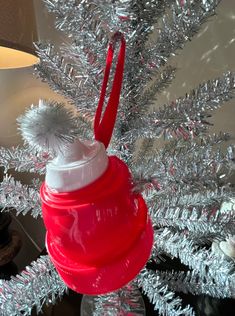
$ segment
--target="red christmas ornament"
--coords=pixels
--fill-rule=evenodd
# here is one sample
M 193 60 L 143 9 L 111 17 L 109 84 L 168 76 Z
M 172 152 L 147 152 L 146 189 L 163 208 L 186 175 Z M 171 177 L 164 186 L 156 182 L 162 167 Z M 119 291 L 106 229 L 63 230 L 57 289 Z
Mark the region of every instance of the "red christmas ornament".
M 147 207 L 141 195 L 133 193 L 131 175 L 126 164 L 114 156 L 108 157 L 105 152 L 111 138 L 112 133 L 116 118 L 122 82 L 125 56 L 125 41 L 122 34 L 116 33 L 113 41 L 122 40 L 112 89 L 106 109 L 101 120 L 102 111 L 114 50 L 112 42 L 109 46 L 103 83 L 95 120 L 95 142 L 76 143 L 72 145 L 65 161 L 55 161 L 48 165 L 46 179 L 41 188 L 41 194 L 43 217 L 47 230 L 46 243 L 49 254 L 58 272 L 68 287 L 80 293 L 94 295 L 107 293 L 122 287 L 133 279 L 145 265 L 149 257 L 153 242 L 153 229 L 147 213 Z

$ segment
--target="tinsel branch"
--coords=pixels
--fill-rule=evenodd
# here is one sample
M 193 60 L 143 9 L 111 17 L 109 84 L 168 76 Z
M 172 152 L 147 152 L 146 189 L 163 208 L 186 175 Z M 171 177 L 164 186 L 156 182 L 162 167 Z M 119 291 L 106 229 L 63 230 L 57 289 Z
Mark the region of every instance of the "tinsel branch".
M 210 142 L 206 143 L 174 141 L 167 144 L 162 150 L 153 149 L 150 157 L 143 157 L 141 163 L 137 157 L 137 163 L 133 163 L 131 166 L 135 181 L 136 187 L 136 191 L 148 191 L 148 189 L 153 189 L 160 192 L 163 199 L 164 192 L 167 194 L 177 192 L 184 196 L 190 193 L 204 192 L 205 189 L 214 190 L 222 186 L 228 179 L 232 172 L 234 167 L 234 147 L 230 145 L 224 153 L 219 149 L 214 149 Z
M 102 18 L 104 22 L 102 25 L 108 27 L 110 32 L 116 31 L 118 29 L 126 34 L 127 38 L 128 45 L 133 46 L 138 37 L 139 42 L 146 42 L 147 37 L 151 33 L 153 29 L 152 27 L 162 15 L 165 11 L 165 10 L 173 0 L 151 0 L 146 2 L 138 0 L 131 0 L 123 2 L 122 0 L 119 0 L 112 3 L 112 6 L 107 6 L 108 1 L 101 1 L 100 6 L 103 10 L 102 11 Z
M 161 280 L 160 276 L 151 271 L 144 269 L 139 275 L 136 280 L 139 287 L 141 287 L 143 291 L 148 297 L 150 301 L 158 311 L 160 315 L 173 316 L 181 315 L 188 316 L 195 315 L 192 309 L 189 305 L 184 308 L 181 307 L 182 300 L 178 297 L 175 296 L 174 292 L 170 291 L 164 280 Z
M 165 64 L 170 56 L 175 54 L 176 50 L 182 48 L 187 41 L 191 39 L 200 28 L 202 23 L 215 12 L 213 11 L 221 0 L 207 0 L 205 1 L 187 1 L 187 4 L 183 6 L 178 3 L 182 3 L 182 1 L 176 1 L 179 2 L 172 6 L 171 10 L 164 15 L 162 19 L 162 27 L 158 28 L 158 33 L 159 35 L 155 44 L 149 44 L 149 50 L 151 46 L 151 49 L 155 58 L 155 64 L 159 67 Z
M 217 283 L 223 286 L 223 284 L 232 288 L 233 286 L 235 274 L 234 269 L 234 263 L 218 255 L 211 252 L 211 251 L 204 248 L 200 248 L 196 245 L 196 241 L 189 239 L 188 235 L 181 232 L 176 232 L 166 227 L 163 231 L 156 232 L 155 237 L 154 253 L 157 255 L 158 251 L 161 252 L 163 251 L 173 257 L 179 258 L 182 263 L 198 272 L 202 278 L 208 276 L 214 279 L 216 283 Z
M 231 235 L 235 234 L 235 212 L 232 207 L 229 210 L 221 212 L 220 207 L 223 201 L 235 195 L 231 192 L 226 192 L 225 188 L 213 190 L 205 190 L 201 192 L 181 196 L 181 192 L 176 192 L 169 194 L 161 201 L 161 195 L 156 194 L 156 198 L 151 199 L 151 204 L 149 208 L 150 215 L 154 224 L 159 227 L 164 226 L 169 226 L 176 227 L 181 230 L 186 229 L 192 232 L 204 234 L 215 233 L 219 236 L 231 234 Z
M 213 232 L 211 233 L 208 229 L 207 233 L 205 230 L 202 234 L 198 228 L 196 231 L 190 231 L 186 229 L 183 229 L 184 233 L 187 235 L 190 240 L 195 240 L 197 245 L 203 247 L 210 247 L 215 240 L 219 242 L 228 237 L 227 233 L 226 236 L 222 233 L 218 234 L 217 232 L 213 233 Z
M 145 164 L 145 159 L 149 159 L 150 157 L 155 156 L 161 153 L 162 156 L 165 156 L 169 154 L 170 151 L 172 155 L 172 151 L 176 153 L 181 151 L 183 146 L 185 148 L 185 152 L 191 151 L 196 145 L 202 147 L 210 146 L 211 147 L 219 144 L 223 142 L 226 142 L 233 139 L 229 133 L 220 132 L 217 134 L 213 134 L 204 136 L 196 139 L 198 141 L 185 142 L 181 142 L 183 141 L 177 139 L 169 141 L 168 143 L 164 145 L 163 149 L 160 152 L 155 143 L 155 139 L 151 138 L 141 138 L 141 142 L 137 152 L 133 158 L 133 164 L 139 165 L 139 164 L 143 165 L 143 156 L 144 158 L 144 162 Z
M 129 87 L 126 87 L 126 90 L 130 92 L 128 100 L 124 96 L 123 105 L 121 111 L 121 116 L 125 114 L 125 123 L 122 121 L 121 125 L 123 130 L 126 132 L 136 126 L 136 119 L 139 119 L 145 116 L 151 105 L 155 103 L 157 96 L 155 96 L 164 89 L 171 83 L 175 76 L 175 67 L 169 66 L 164 69 L 154 74 L 154 79 L 150 86 L 142 93 L 142 85 L 139 87 L 140 91 L 133 90 L 133 95 L 131 92 L 133 88 Z M 127 140 L 129 143 L 133 142 L 131 138 Z M 135 79 L 140 82 L 140 77 Z M 125 139 L 126 143 L 127 141 L 126 137 Z
M 202 84 L 196 89 L 192 91 L 184 97 L 179 98 L 170 104 L 166 105 L 143 117 L 134 124 L 139 128 L 134 128 L 126 134 L 125 139 L 141 137 L 152 138 L 163 136 L 166 138 L 173 138 L 171 137 L 187 139 L 192 138 L 205 132 L 210 124 L 208 118 L 211 116 L 210 111 L 218 108 L 225 102 L 234 96 L 235 84 L 235 74 L 229 71 L 220 78 L 208 81 Z
M 81 109 L 78 107 L 77 107 L 76 124 L 81 138 L 88 139 L 93 139 L 94 135 L 93 129 L 94 117 L 94 113 L 91 111 L 86 110 L 88 109 Z
M 48 10 L 56 15 L 56 22 L 55 24 L 56 28 L 67 33 L 69 37 L 72 37 L 74 43 L 76 44 L 77 56 L 83 51 L 86 56 L 85 60 L 90 61 L 94 67 L 94 64 L 103 65 L 105 60 L 104 58 L 109 34 L 106 33 L 101 29 L 102 17 L 101 9 L 99 3 L 104 1 L 88 2 L 90 1 L 82 1 L 79 3 L 75 0 L 70 0 L 66 1 L 60 0 L 44 0 L 44 2 L 47 6 Z M 110 2 L 106 2 L 106 11 L 111 6 Z M 81 52 L 79 46 L 83 47 Z
M 206 236 L 209 234 L 217 234 L 225 236 L 234 233 L 234 212 L 231 207 L 227 212 L 220 212 L 221 203 L 234 197 L 231 187 L 227 184 L 224 184 L 234 165 L 234 155 L 233 148 L 229 147 L 227 152 L 223 153 L 218 150 L 214 150 L 213 147 L 221 142 L 229 139 L 228 134 L 219 134 L 202 139 L 197 142 L 188 142 L 174 141 L 169 143 L 157 154 L 153 147 L 153 141 L 149 140 L 144 141 L 138 154 L 136 168 L 134 168 L 135 180 L 135 190 L 144 193 L 145 198 L 148 203 L 151 217 L 155 226 L 170 226 L 188 230 L 198 235 L 200 233 Z M 142 157 L 156 154 L 151 159 Z
M 149 158 L 150 157 L 155 154 L 156 150 L 155 142 L 153 138 L 142 138 L 140 141 L 139 147 L 133 158 L 133 164 L 136 165 L 137 165 L 143 161 L 143 156 L 144 158 L 144 160 Z
M 223 286 L 217 283 L 211 277 L 201 278 L 199 274 L 195 271 L 155 271 L 156 275 L 168 285 L 170 289 L 177 292 L 190 293 L 194 295 L 199 295 L 204 294 L 209 295 L 213 297 L 220 298 L 234 298 L 235 294 L 235 290 L 234 287 L 230 287 L 229 284 L 223 284 Z
M 41 61 L 35 68 L 39 77 L 45 82 L 47 82 L 54 91 L 59 93 L 63 95 L 68 98 L 71 102 L 77 106 L 79 112 L 86 113 L 90 113 L 95 106 L 94 99 L 98 95 L 98 91 L 95 87 L 94 83 L 89 81 L 90 77 L 89 73 L 87 73 L 87 63 L 79 59 L 79 65 L 72 65 L 64 58 L 59 55 L 54 49 L 52 45 L 46 45 L 38 44 L 36 46 L 38 55 Z
M 5 175 L 0 185 L 0 204 L 3 208 L 3 210 L 11 208 L 15 210 L 17 215 L 21 213 L 24 215 L 30 212 L 33 217 L 37 218 L 41 213 L 41 207 L 39 194 L 38 189 L 38 184 L 36 184 L 36 189 L 35 187 L 31 187 L 27 185 L 23 185 L 20 181 L 16 181 L 13 177 L 9 175 Z
M 145 112 L 146 110 L 146 106 L 148 105 L 152 105 L 157 97 L 155 96 L 158 94 L 162 91 L 165 90 L 175 77 L 176 68 L 171 66 L 168 66 L 160 72 L 158 72 L 154 78 L 153 82 L 146 90 L 142 95 L 139 102 L 138 103 L 138 107 L 145 107 Z
M 75 41 L 81 38 L 79 33 L 83 31 L 83 36 L 86 32 L 90 35 L 90 40 L 89 44 L 92 46 L 98 41 L 100 33 L 98 31 L 96 18 L 99 18 L 100 10 L 99 5 L 103 3 L 110 6 L 110 2 L 106 1 L 97 1 L 94 3 L 87 1 L 83 1 L 79 3 L 75 0 L 66 0 L 68 1 L 60 0 L 43 0 L 47 7 L 48 11 L 54 13 L 56 17 L 56 22 L 55 24 L 56 28 L 67 33 L 68 36 L 73 38 Z M 84 40 L 86 41 L 89 39 L 84 36 Z M 102 21 L 102 18 L 99 19 Z
M 87 32 L 91 37 L 91 41 L 102 43 L 105 42 L 104 36 L 107 40 L 108 35 L 118 30 L 125 32 L 129 44 L 129 39 L 137 38 L 138 35 L 151 32 L 151 27 L 164 12 L 166 8 L 173 0 L 150 1 L 146 2 L 140 1 L 124 1 L 118 0 L 114 3 L 109 1 L 98 1 L 91 3 L 85 1 L 78 4 L 76 1 L 72 0 L 67 1 L 49 0 L 44 0 L 49 10 L 55 14 L 57 18 L 56 27 L 76 39 L 79 38 L 79 32 Z M 131 34 L 131 25 L 134 26 L 135 23 L 135 34 Z M 144 39 L 141 37 L 140 41 Z
M 169 67 L 160 72 L 155 71 L 157 70 L 156 64 L 152 61 L 151 56 L 146 48 L 146 43 L 154 28 L 155 23 L 168 4 L 168 1 L 150 1 L 146 2 L 136 1 L 130 1 L 129 7 L 127 4 L 126 13 L 127 18 L 129 24 L 126 30 L 123 23 L 119 27 L 127 37 L 127 48 L 128 46 L 125 68 L 125 74 L 123 88 L 123 98 L 121 98 L 120 119 L 117 124 L 119 133 L 115 136 L 120 139 L 131 126 L 135 124 L 136 117 L 140 117 L 146 109 L 147 104 L 154 101 L 150 100 L 151 96 L 169 83 L 173 77 L 173 68 Z M 154 78 L 156 79 L 149 90 L 143 96 L 143 92 L 148 82 Z M 125 143 L 133 143 L 131 139 L 125 141 Z
M 121 30 L 125 35 L 127 39 L 127 55 L 125 67 L 125 74 L 123 88 L 124 93 L 121 102 L 122 106 L 120 110 L 120 114 L 119 129 L 120 133 L 119 137 L 122 138 L 123 135 L 135 121 L 136 116 L 140 117 L 144 110 L 146 111 L 146 100 L 150 102 L 149 98 L 155 93 L 168 84 L 169 84 L 173 76 L 173 68 L 169 67 L 162 71 L 156 72 L 157 67 L 155 63 L 151 58 L 151 55 L 146 47 L 149 36 L 154 31 L 154 26 L 165 10 L 171 1 L 127 1 L 125 4 L 125 10 L 122 9 L 125 19 L 120 18 L 118 11 L 118 7 L 115 2 L 116 15 L 118 16 L 118 20 L 116 28 Z M 148 82 L 154 78 L 156 79 L 149 90 L 145 93 L 144 98 L 142 98 L 143 92 Z M 106 19 L 108 20 L 110 15 L 107 15 Z
M 0 312 L 1 316 L 22 316 L 31 315 L 33 308 L 36 308 L 37 313 L 40 313 L 44 304 L 55 304 L 57 299 L 62 297 L 66 289 L 66 287 L 55 270 L 48 256 L 42 256 L 36 261 L 32 262 L 30 266 L 27 266 L 23 272 L 15 277 L 12 277 L 10 281 L 0 280 Z
M 49 162 L 50 158 L 49 154 L 45 152 L 46 153 L 33 153 L 26 147 L 21 147 L 17 146 L 17 147 L 8 148 L 0 147 L 0 166 L 4 167 L 4 171 L 5 173 L 10 169 L 14 169 L 19 172 L 29 172 L 33 173 L 44 174 L 46 165 Z
M 233 139 L 233 138 L 229 133 L 223 132 L 219 132 L 218 134 L 214 134 L 208 135 L 205 137 L 199 139 L 200 143 L 203 145 L 210 144 L 211 146 L 221 144 L 223 142 L 225 142 Z
M 145 170 L 144 165 L 146 166 L 147 165 L 150 160 L 150 157 L 155 156 L 156 152 L 156 147 L 153 138 L 144 138 L 139 140 L 139 142 L 137 150 L 135 150 L 135 147 L 132 143 L 133 150 L 132 157 L 131 155 L 130 160 L 128 164 L 132 171 L 133 176 L 134 180 L 134 190 L 139 192 L 143 192 L 146 188 L 148 188 L 152 186 L 152 182 L 151 181 L 155 177 L 151 177 L 153 172 L 148 169 L 148 172 L 146 173 L 143 171 Z M 153 166 L 153 163 L 151 163 L 151 166 Z M 146 162 L 148 163 L 145 165 L 145 161 Z

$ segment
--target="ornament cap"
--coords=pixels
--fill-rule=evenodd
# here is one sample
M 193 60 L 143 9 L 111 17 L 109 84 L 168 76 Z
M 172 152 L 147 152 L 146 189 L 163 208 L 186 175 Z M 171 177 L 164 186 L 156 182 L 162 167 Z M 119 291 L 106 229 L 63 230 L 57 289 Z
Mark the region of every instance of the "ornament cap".
M 59 154 L 52 162 L 47 165 L 46 178 L 46 183 L 49 188 L 57 192 L 68 192 L 80 189 L 95 181 L 97 179 L 104 173 L 107 168 L 108 164 L 108 158 L 103 144 L 99 142 L 95 141 L 86 141 L 82 142 L 77 139 L 75 142 L 67 145 L 64 151 Z

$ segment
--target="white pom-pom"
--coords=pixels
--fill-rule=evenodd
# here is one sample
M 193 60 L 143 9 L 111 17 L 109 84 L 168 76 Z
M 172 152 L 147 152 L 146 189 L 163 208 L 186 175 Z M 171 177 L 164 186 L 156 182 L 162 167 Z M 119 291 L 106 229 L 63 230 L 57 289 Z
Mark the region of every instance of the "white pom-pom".
M 44 100 L 40 100 L 38 106 L 31 106 L 26 112 L 26 113 L 18 118 L 19 126 L 23 139 L 33 148 L 40 151 L 43 150 L 52 152 L 57 153 L 62 150 L 62 149 L 66 143 L 72 142 L 78 137 L 78 132 L 77 121 L 72 111 L 64 106 L 60 103 L 54 102 L 49 102 Z

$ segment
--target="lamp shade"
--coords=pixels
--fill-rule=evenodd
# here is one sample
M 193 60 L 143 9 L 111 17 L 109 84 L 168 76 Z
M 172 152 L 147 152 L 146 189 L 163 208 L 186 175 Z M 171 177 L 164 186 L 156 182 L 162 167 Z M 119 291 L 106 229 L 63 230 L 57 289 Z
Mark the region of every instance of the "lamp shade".
M 36 56 L 33 44 L 33 42 L 37 41 L 37 35 L 35 15 L 33 1 L 31 0 L 0 0 L 0 69 L 18 68 L 30 66 L 37 63 L 40 59 Z

